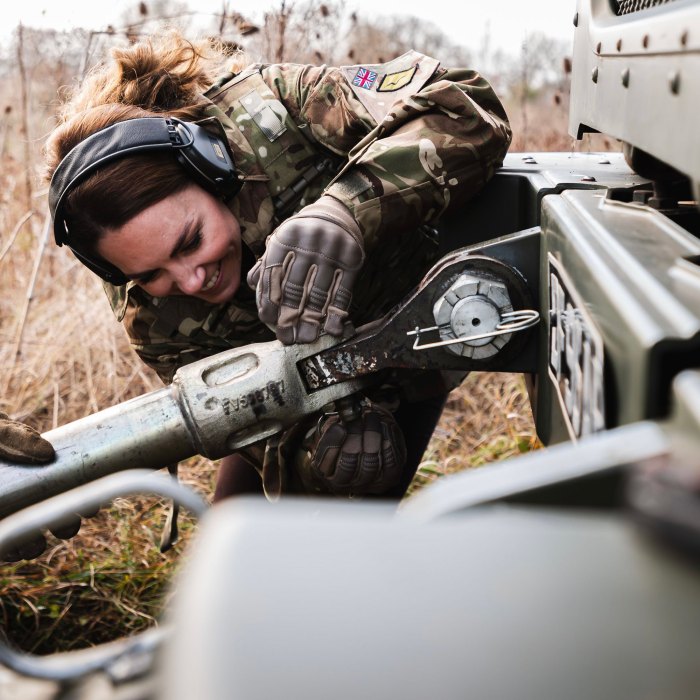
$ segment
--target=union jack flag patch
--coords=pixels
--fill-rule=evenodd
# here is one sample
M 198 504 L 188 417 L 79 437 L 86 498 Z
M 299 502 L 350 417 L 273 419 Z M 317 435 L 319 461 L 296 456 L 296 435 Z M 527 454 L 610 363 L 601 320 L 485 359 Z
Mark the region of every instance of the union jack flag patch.
M 373 86 L 377 78 L 377 73 L 365 68 L 359 68 L 353 80 L 353 85 L 370 90 Z

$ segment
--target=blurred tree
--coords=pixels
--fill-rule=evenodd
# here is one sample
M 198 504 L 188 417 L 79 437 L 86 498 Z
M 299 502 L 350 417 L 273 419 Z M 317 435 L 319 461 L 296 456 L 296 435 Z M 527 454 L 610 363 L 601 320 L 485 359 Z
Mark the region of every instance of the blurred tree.
M 248 42 L 241 43 L 256 60 L 322 63 L 344 65 L 360 62 L 379 63 L 389 60 L 412 48 L 438 58 L 447 65 L 469 64 L 470 53 L 465 47 L 455 44 L 435 25 L 408 15 L 373 18 L 371 22 L 363 19 L 354 12 L 349 13 L 342 3 L 330 0 L 322 3 L 312 1 L 298 2 L 280 0 L 277 6 L 266 13 L 259 33 Z
M 528 99 L 536 95 L 543 87 L 560 84 L 563 73 L 563 64 L 568 45 L 566 41 L 549 37 L 540 32 L 536 32 L 527 36 L 522 43 L 519 57 L 512 65 L 510 71 L 510 88 L 512 93 Z
M 140 36 L 155 32 L 165 24 L 185 31 L 188 25 L 188 20 L 193 13 L 185 0 L 148 0 L 135 2 L 122 13 L 120 23 L 129 41 L 137 41 Z
M 411 49 L 436 57 L 445 65 L 470 65 L 472 58 L 471 52 L 467 47 L 456 44 L 435 24 L 409 15 L 376 18 L 370 22 L 366 20 L 358 20 L 349 39 L 352 49 L 359 60 L 370 63 L 387 61 Z
M 24 145 L 31 145 L 29 153 L 34 155 L 38 141 L 50 127 L 47 118 L 51 113 L 60 87 L 71 83 L 79 72 L 84 59 L 90 33 L 82 30 L 64 31 L 18 27 L 0 57 L 0 105 L 4 111 L 3 124 L 6 140 L 4 153 L 15 158 L 21 158 L 30 173 L 37 158 L 24 152 Z
M 567 42 L 551 38 L 538 32 L 527 36 L 521 46 L 520 54 L 517 60 L 511 60 L 510 68 L 505 70 L 507 91 L 513 103 L 518 105 L 518 119 L 521 142 L 520 146 L 524 149 L 529 148 L 532 135 L 530 131 L 538 131 L 542 125 L 530 124 L 530 105 L 547 97 L 552 100 L 559 111 L 566 111 L 567 105 L 569 75 L 566 70 Z

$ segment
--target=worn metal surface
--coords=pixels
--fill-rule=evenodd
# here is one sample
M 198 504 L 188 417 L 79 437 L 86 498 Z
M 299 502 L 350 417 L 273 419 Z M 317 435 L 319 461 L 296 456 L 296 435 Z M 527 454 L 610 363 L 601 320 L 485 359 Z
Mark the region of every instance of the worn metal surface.
M 362 385 L 349 376 L 346 382 L 315 392 L 308 391 L 298 366 L 306 357 L 313 356 L 338 342 L 328 335 L 311 344 L 285 346 L 277 341 L 252 345 L 183 367 L 177 372 L 173 385 L 183 410 L 197 452 L 215 459 L 230 453 L 236 449 L 274 434 L 298 421 L 302 417 L 319 410 L 328 403 L 357 391 Z
M 700 4 L 691 0 L 680 0 L 618 17 L 608 0 L 579 0 L 577 6 L 578 23 L 575 29 L 569 129 L 571 134 L 578 137 L 587 130 L 596 130 L 632 144 L 687 175 L 695 185 L 696 199 L 700 188 L 700 135 L 697 130 L 682 126 L 695 123 L 700 102 L 700 22 Z
M 317 343 L 300 346 L 283 346 L 278 341 L 231 350 L 180 369 L 172 385 L 60 427 L 45 434 L 56 449 L 56 460 L 48 466 L 28 467 L 0 462 L 0 517 L 113 472 L 131 468 L 158 468 L 199 453 L 215 459 L 231 452 L 236 448 L 272 434 L 336 399 L 357 391 L 361 383 L 351 381 L 308 395 L 297 368 L 297 362 L 306 355 L 320 352 L 336 340 L 323 336 Z

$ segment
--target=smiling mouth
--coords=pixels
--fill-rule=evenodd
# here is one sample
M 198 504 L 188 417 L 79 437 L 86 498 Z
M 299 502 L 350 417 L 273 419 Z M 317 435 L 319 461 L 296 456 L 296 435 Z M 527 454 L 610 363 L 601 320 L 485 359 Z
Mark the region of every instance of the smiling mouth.
M 202 291 L 205 292 L 209 291 L 215 287 L 220 277 L 221 273 L 221 262 L 219 262 L 216 271 L 206 284 L 202 287 Z

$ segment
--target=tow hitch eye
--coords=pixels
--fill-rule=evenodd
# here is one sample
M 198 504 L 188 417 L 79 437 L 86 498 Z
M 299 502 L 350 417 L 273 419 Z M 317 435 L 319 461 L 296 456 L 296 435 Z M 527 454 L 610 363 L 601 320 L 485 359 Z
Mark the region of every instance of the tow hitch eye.
M 412 349 L 421 350 L 443 346 L 460 356 L 476 360 L 484 360 L 497 354 L 509 341 L 514 333 L 525 330 L 538 323 L 540 314 L 535 310 L 527 309 L 514 311 L 506 284 L 502 282 L 472 273 L 462 273 L 440 297 L 432 307 L 436 326 L 429 328 L 417 328 L 407 334 L 417 336 Z M 421 334 L 437 330 L 441 341 L 421 344 L 420 339 Z

